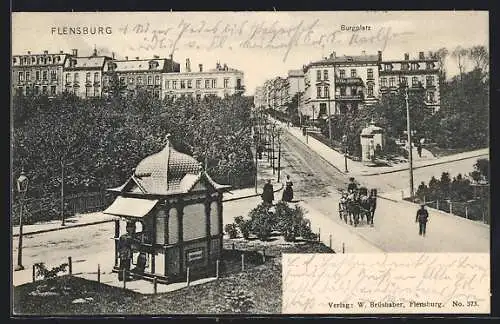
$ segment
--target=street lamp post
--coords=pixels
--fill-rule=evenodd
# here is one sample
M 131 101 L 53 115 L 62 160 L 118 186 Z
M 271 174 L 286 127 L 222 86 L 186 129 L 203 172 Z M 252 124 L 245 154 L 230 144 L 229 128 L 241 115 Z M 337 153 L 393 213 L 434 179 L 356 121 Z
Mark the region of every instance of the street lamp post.
M 406 106 L 407 114 L 407 128 L 409 151 L 409 165 L 410 187 L 410 196 L 412 202 L 414 199 L 414 193 L 413 172 L 413 166 L 412 151 L 411 130 L 410 117 L 410 113 L 408 99 L 408 88 L 406 88 L 405 97 Z
M 328 87 L 327 97 L 328 111 L 328 118 L 329 136 L 330 144 L 332 144 L 332 131 L 331 120 L 330 103 L 330 88 Z
M 344 145 L 344 155 L 345 169 L 345 173 L 348 173 L 347 160 L 348 146 L 347 139 L 347 135 L 343 135 L 342 140 L 342 141 Z
M 278 148 L 278 165 L 277 167 L 278 169 L 277 173 L 278 171 L 277 181 L 280 182 L 280 173 L 281 169 L 280 165 L 281 161 L 281 146 L 280 135 L 281 133 L 279 128 L 277 132 Z
M 21 202 L 19 220 L 19 229 L 18 252 L 18 256 L 17 265 L 15 271 L 25 270 L 22 264 L 22 250 L 23 228 L 23 212 L 25 196 L 28 188 L 28 179 L 25 175 L 23 169 L 17 181 L 17 189 L 21 196 Z

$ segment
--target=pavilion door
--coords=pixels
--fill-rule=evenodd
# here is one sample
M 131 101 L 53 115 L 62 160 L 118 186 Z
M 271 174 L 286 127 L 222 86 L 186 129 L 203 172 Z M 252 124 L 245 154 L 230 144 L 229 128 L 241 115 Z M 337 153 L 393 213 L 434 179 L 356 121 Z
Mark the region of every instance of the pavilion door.
M 180 246 L 174 246 L 176 247 L 167 248 L 165 252 L 165 262 L 166 276 L 173 277 L 179 276 L 181 273 L 180 252 Z

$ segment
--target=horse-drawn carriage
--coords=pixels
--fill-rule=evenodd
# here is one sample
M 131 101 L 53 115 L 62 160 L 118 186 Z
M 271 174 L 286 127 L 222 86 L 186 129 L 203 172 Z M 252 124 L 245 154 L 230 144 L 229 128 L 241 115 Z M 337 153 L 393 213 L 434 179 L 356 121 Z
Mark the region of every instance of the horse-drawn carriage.
M 352 189 L 347 192 L 343 192 L 339 204 L 339 217 L 347 223 L 348 222 L 356 227 L 366 219 L 366 224 L 373 226 L 374 215 L 376 207 L 377 189 L 371 189 L 370 191 L 365 187 L 361 187 L 358 189 Z

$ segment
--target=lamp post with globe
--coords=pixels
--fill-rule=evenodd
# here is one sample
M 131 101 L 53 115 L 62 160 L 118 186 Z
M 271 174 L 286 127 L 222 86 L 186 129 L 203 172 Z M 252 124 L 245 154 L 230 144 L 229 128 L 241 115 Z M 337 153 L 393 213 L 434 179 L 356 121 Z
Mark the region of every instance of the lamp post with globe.
M 21 202 L 19 218 L 19 229 L 18 252 L 18 256 L 17 265 L 14 271 L 24 270 L 24 266 L 22 264 L 22 250 L 23 228 L 23 215 L 24 201 L 26 193 L 28 189 L 28 183 L 29 181 L 22 169 L 20 176 L 17 180 L 17 190 L 21 197 Z

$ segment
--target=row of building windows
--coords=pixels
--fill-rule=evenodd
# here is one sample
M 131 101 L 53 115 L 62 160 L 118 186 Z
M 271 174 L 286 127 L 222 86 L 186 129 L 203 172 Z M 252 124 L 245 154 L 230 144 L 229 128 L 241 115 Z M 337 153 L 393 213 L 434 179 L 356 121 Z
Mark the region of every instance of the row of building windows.
M 403 71 L 409 71 L 411 66 L 411 70 L 419 70 L 420 68 L 420 64 L 416 62 L 412 62 L 411 64 L 409 63 L 401 63 L 401 70 Z M 393 69 L 393 65 L 389 63 L 387 63 L 383 65 L 384 72 L 385 71 L 392 71 Z M 426 69 L 429 70 L 435 67 L 434 63 L 432 62 L 426 62 Z
M 380 81 L 381 87 L 387 87 L 387 86 L 391 87 L 395 87 L 397 86 L 395 77 L 391 77 L 387 78 L 381 78 Z M 426 76 L 426 85 L 427 87 L 434 86 L 434 76 Z M 413 78 L 412 76 L 412 86 L 417 86 L 421 83 L 420 82 L 418 77 L 414 76 Z M 398 82 L 402 85 L 408 84 L 408 82 L 407 77 L 400 77 Z
M 42 71 L 35 71 L 35 80 L 38 81 L 42 80 L 44 81 L 48 81 L 49 70 L 44 70 Z M 21 71 L 19 72 L 18 73 L 18 82 L 30 81 L 31 80 L 31 76 L 30 71 Z M 57 71 L 51 69 L 50 74 L 50 80 L 52 81 L 56 81 L 57 79 Z
M 74 83 L 78 83 L 79 81 L 79 73 L 74 73 L 73 76 L 73 81 Z M 94 75 L 94 82 L 99 82 L 100 76 L 99 72 L 95 72 Z M 86 82 L 91 82 L 91 74 L 92 73 L 88 72 L 86 74 Z M 71 75 L 72 74 L 68 73 L 66 75 L 66 83 L 70 83 L 71 81 Z
M 317 81 L 322 81 L 321 77 L 323 76 L 323 80 L 328 80 L 328 70 L 317 70 L 316 73 L 317 73 L 316 77 Z M 367 71 L 367 79 L 373 79 L 373 68 L 368 68 Z M 339 78 L 346 78 L 346 70 L 344 69 L 339 69 Z M 357 77 L 357 70 L 355 69 L 350 69 L 350 77 L 355 78 Z
M 132 77 L 128 77 L 128 84 L 133 85 L 134 83 L 138 85 L 145 85 L 143 84 L 152 85 L 160 85 L 161 83 L 161 77 L 158 75 L 154 77 L 154 84 L 153 81 L 153 76 L 149 76 L 145 77 L 144 81 L 141 76 L 137 76 L 136 78 Z M 124 77 L 120 77 L 119 79 L 121 84 L 124 85 L 126 80 L 126 78 Z M 105 84 L 107 84 L 107 77 L 105 80 Z
M 17 88 L 17 93 L 20 94 L 32 94 L 38 95 L 43 94 L 48 95 L 49 93 L 49 87 L 47 86 L 41 86 L 43 87 L 37 86 L 32 87 L 27 86 L 25 90 L 22 86 Z M 55 86 L 50 86 L 50 95 L 56 95 L 57 87 Z
M 192 89 L 193 87 L 193 80 L 166 80 L 165 83 L 165 88 L 168 89 L 178 89 L 178 85 L 180 85 L 180 89 Z M 204 88 L 217 88 L 217 79 L 205 79 L 204 82 Z M 196 81 L 195 79 L 195 87 L 196 89 L 200 89 L 202 85 L 202 81 L 201 79 L 197 79 Z M 223 87 L 225 88 L 229 88 L 229 78 L 224 78 L 223 83 Z
M 55 56 L 53 59 L 51 56 L 41 57 L 36 57 L 32 56 L 31 58 L 29 57 L 22 57 L 19 59 L 20 63 L 20 65 L 27 65 L 31 64 L 35 65 L 44 64 L 49 64 L 58 63 L 62 60 L 60 56 Z M 13 56 L 13 64 L 17 64 L 17 58 Z
M 327 86 L 317 86 L 317 98 L 328 98 L 329 96 L 329 87 Z M 373 84 L 368 84 L 367 89 L 367 95 L 369 96 L 373 96 L 374 88 Z M 346 96 L 347 94 L 347 89 L 344 85 L 344 87 L 339 87 L 341 97 L 342 96 Z M 357 88 L 353 87 L 354 88 L 350 88 L 350 93 L 349 95 L 355 96 L 359 94 Z

